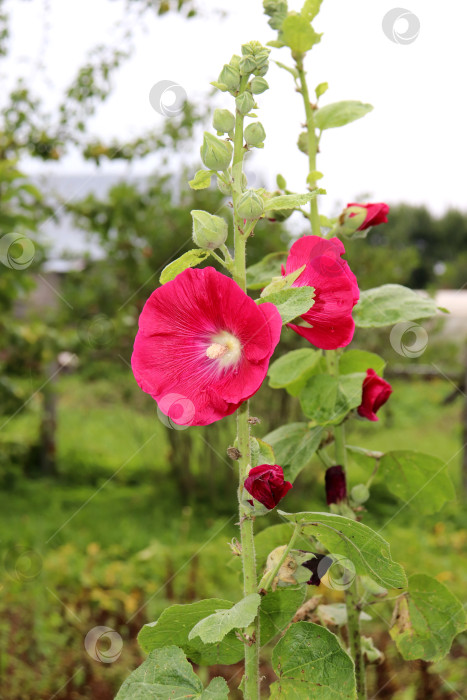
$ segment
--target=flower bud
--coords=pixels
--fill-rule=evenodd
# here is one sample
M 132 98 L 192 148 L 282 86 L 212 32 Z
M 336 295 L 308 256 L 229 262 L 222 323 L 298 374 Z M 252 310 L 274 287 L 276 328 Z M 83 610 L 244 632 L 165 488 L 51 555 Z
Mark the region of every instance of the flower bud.
M 370 498 L 370 493 L 368 487 L 364 484 L 358 484 L 351 489 L 350 495 L 355 504 L 360 505 L 366 502 Z
M 264 76 L 268 71 L 269 65 L 268 63 L 267 63 L 259 68 L 258 68 L 254 71 L 254 75 L 260 77 Z
M 239 65 L 240 73 L 243 75 L 248 75 L 252 73 L 257 67 L 255 60 L 252 56 L 244 56 L 240 61 Z
M 231 144 L 218 138 L 207 132 L 204 133 L 203 143 L 200 150 L 202 160 L 204 164 L 208 169 L 216 171 L 222 170 L 226 170 L 230 163 L 232 156 L 232 148 Z
M 240 84 L 240 73 L 238 69 L 228 64 L 225 64 L 218 78 L 218 82 L 223 84 L 227 86 L 229 90 L 237 90 Z
M 269 85 L 265 79 L 261 77 L 254 77 L 251 82 L 250 86 L 252 94 L 260 94 L 269 89 Z
M 225 183 L 218 175 L 217 180 L 217 186 L 221 193 L 225 195 L 230 195 L 232 191 L 231 185 L 229 181 L 229 184 Z
M 339 232 L 347 236 L 363 237 L 366 235 L 360 233 L 373 226 L 388 222 L 387 215 L 389 211 L 389 206 L 384 203 L 371 203 L 367 204 L 349 203 L 339 218 Z
M 254 190 L 250 189 L 245 192 L 238 201 L 237 210 L 238 215 L 243 219 L 251 220 L 261 217 L 264 211 L 264 206 L 263 201 L 259 195 Z
M 244 133 L 245 140 L 248 146 L 258 147 L 262 147 L 264 144 L 264 139 L 266 138 L 266 134 L 263 125 L 259 122 L 255 122 L 246 126 Z
M 253 108 L 255 104 L 254 98 L 250 92 L 246 91 L 236 97 L 236 107 L 238 112 L 243 115 L 247 115 Z
M 308 136 L 307 132 L 301 132 L 298 138 L 297 145 L 300 151 L 307 155 L 308 153 Z
M 219 134 L 229 133 L 229 132 L 233 131 L 235 123 L 235 117 L 229 110 L 225 109 L 221 109 L 217 108 L 219 109 L 215 109 L 213 116 L 213 126 Z
M 234 54 L 231 59 L 229 63 L 229 65 L 238 70 L 239 72 L 239 66 L 241 58 L 241 56 Z
M 227 238 L 228 232 L 228 226 L 226 221 L 221 217 L 214 215 L 202 210 L 192 210 L 191 214 L 193 221 L 193 239 L 196 245 L 204 249 L 214 250 L 224 244 Z
M 332 504 L 336 504 L 346 500 L 347 496 L 346 483 L 346 477 L 342 465 L 337 465 L 328 468 L 325 473 L 325 486 L 327 502 L 328 505 Z

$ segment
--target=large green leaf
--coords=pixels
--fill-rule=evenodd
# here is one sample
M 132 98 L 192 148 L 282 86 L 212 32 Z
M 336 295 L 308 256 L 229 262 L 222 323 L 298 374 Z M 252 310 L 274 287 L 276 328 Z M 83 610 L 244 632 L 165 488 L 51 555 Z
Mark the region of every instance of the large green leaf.
M 190 698 L 202 700 L 227 700 L 229 692 L 227 684 L 223 678 L 215 678 L 205 691 L 199 678 L 194 672 L 192 666 L 187 660 L 182 650 L 176 646 L 167 646 L 152 651 L 146 660 L 126 679 L 117 695 L 115 700 L 173 700 L 185 698 Z
M 372 105 L 363 103 L 358 101 L 340 101 L 338 102 L 329 104 L 317 110 L 314 116 L 315 124 L 318 129 L 323 130 L 342 126 L 361 118 L 373 109 Z
M 315 32 L 307 18 L 298 14 L 290 13 L 283 22 L 281 27 L 280 38 L 286 45 L 290 47 L 293 52 L 300 53 L 307 52 L 314 45 L 320 41 L 321 35 Z
M 359 301 L 353 310 L 353 317 L 358 327 L 381 327 L 395 324 L 399 322 L 415 320 L 433 316 L 437 310 L 436 302 L 432 299 L 424 297 L 409 288 L 395 284 L 388 284 L 361 292 Z
M 261 600 L 260 617 L 260 626 L 261 644 L 264 645 L 279 634 L 291 621 L 298 609 L 304 602 L 307 587 L 303 585 L 297 588 L 286 588 L 268 592 Z
M 304 4 L 301 11 L 301 15 L 306 18 L 310 23 L 319 12 L 322 0 L 305 0 Z
M 360 372 L 366 372 L 366 370 L 370 368 L 374 370 L 378 375 L 382 375 L 387 362 L 377 354 L 363 350 L 352 349 L 345 352 L 340 356 L 339 363 L 339 374 L 348 374 Z
M 164 610 L 157 621 L 143 626 L 138 636 L 138 642 L 146 653 L 166 646 L 168 640 L 180 647 L 193 662 L 202 665 L 225 664 L 232 664 L 237 662 L 244 656 L 244 645 L 235 635 L 234 631 L 229 632 L 224 638 L 220 644 L 204 644 L 199 637 L 189 641 L 188 636 L 193 627 L 201 620 L 221 609 L 230 610 L 234 604 L 229 601 L 218 599 L 209 599 L 186 605 L 174 605 Z
M 271 281 L 273 277 L 277 277 L 281 275 L 281 265 L 285 263 L 288 256 L 288 252 L 276 252 L 267 255 L 258 263 L 247 268 L 246 273 L 246 280 L 247 288 L 255 290 L 261 289 L 267 286 Z
M 346 374 L 336 377 L 325 374 L 320 374 L 312 376 L 300 393 L 300 401 L 304 415 L 322 425 L 335 424 L 340 423 L 349 411 L 361 405 L 363 379 L 367 376 L 363 373 Z
M 408 596 L 403 598 L 399 601 L 395 623 L 391 629 L 390 633 L 403 657 L 408 660 L 421 659 L 428 661 L 437 661 L 444 657 L 449 651 L 454 637 L 466 628 L 466 617 L 464 608 L 458 599 L 441 583 L 434 578 L 424 574 L 417 574 L 410 577 L 408 583 Z
M 162 271 L 160 278 L 161 285 L 174 279 L 179 274 L 188 268 L 194 267 L 203 262 L 206 258 L 210 256 L 210 251 L 201 249 L 193 249 L 188 251 L 165 267 Z
M 441 509 L 445 502 L 455 498 L 455 493 L 453 485 L 446 471 L 446 462 L 438 458 L 415 451 L 405 450 L 388 452 L 380 460 L 379 473 L 388 489 L 395 495 L 414 508 L 419 512 L 426 513 L 433 513 Z
M 322 626 L 307 622 L 299 622 L 292 625 L 278 643 L 273 652 L 273 668 L 279 678 L 270 688 L 271 700 L 301 700 L 307 698 L 322 700 L 355 699 L 355 682 L 353 662 L 343 649 L 336 636 Z
M 265 302 L 274 303 L 281 316 L 283 324 L 288 323 L 297 317 L 307 312 L 312 306 L 314 302 L 314 289 L 311 287 L 296 287 L 275 292 L 257 300 L 257 304 L 261 304 Z
M 406 584 L 406 578 L 403 568 L 391 559 L 389 544 L 376 532 L 362 523 L 335 514 L 325 513 L 311 513 L 305 512 L 294 514 L 277 511 L 289 521 L 302 524 L 304 532 L 318 539 L 328 550 L 332 554 L 342 555 L 350 560 L 354 566 L 357 574 L 369 576 L 380 585 L 387 588 L 403 588 Z
M 205 644 L 221 642 L 224 637 L 232 630 L 245 628 L 252 623 L 256 616 L 261 600 L 261 595 L 254 593 L 247 596 L 233 606 L 232 608 L 219 610 L 203 619 L 198 622 L 189 633 L 188 638 L 190 641 L 199 636 Z
M 268 434 L 264 439 L 273 449 L 277 463 L 283 467 L 285 480 L 294 481 L 300 471 L 307 465 L 313 455 L 319 447 L 322 437 L 323 429 L 319 426 L 310 429 L 306 423 L 293 423 L 281 427 Z
M 297 395 L 306 382 L 307 378 L 313 374 L 322 357 L 321 351 L 304 348 L 290 351 L 275 361 L 271 364 L 268 371 L 269 383 L 272 388 L 286 388 L 291 395 Z

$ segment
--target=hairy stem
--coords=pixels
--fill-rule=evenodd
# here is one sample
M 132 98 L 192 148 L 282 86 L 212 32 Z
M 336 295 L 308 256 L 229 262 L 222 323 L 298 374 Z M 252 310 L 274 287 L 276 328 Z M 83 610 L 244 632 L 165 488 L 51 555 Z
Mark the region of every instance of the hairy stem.
M 316 170 L 317 143 L 313 111 L 310 100 L 307 82 L 302 60 L 296 63 L 299 76 L 300 87 L 303 100 L 306 118 L 308 143 L 308 150 L 309 172 L 307 180 L 310 190 L 317 186 L 313 174 Z M 310 218 L 312 233 L 315 235 L 321 236 L 320 222 L 319 218 L 317 197 L 310 201 Z
M 239 516 L 242 552 L 244 595 L 256 593 L 257 585 L 254 539 L 254 521 L 242 498 L 244 482 L 250 468 L 251 458 L 249 412 L 249 402 L 245 401 L 237 410 L 237 445 L 240 453 L 239 464 Z M 234 213 L 234 262 L 232 268 L 233 278 L 242 289 L 246 291 L 246 244 L 247 236 L 243 230 L 243 222 L 237 213 L 237 203 L 242 191 L 242 164 L 245 151 L 243 143 L 243 125 L 244 117 L 237 111 L 236 115 L 232 172 L 233 181 L 232 194 Z M 258 617 L 245 631 L 245 663 L 244 696 L 246 700 L 259 700 L 259 664 L 260 630 Z M 247 77 L 243 77 L 238 92 L 243 92 L 247 83 Z
M 356 576 L 351 586 L 345 592 L 345 598 L 347 613 L 347 624 L 349 643 L 351 654 L 355 664 L 355 672 L 357 692 L 357 700 L 366 700 L 366 671 L 361 646 L 360 617 L 360 609 L 358 601 L 358 580 Z

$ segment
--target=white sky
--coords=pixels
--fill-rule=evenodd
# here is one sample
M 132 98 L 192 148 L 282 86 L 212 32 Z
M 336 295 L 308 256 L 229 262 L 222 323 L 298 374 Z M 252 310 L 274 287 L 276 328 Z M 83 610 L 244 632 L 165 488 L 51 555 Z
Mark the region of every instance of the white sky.
M 326 176 L 321 182 L 328 192 L 322 211 L 333 212 L 337 203 L 345 203 L 366 192 L 373 201 L 404 202 L 426 205 L 437 214 L 452 206 L 466 210 L 466 87 L 465 83 L 467 4 L 458 0 L 409 0 L 402 6 L 419 16 L 421 28 L 418 38 L 408 46 L 392 43 L 382 32 L 381 21 L 386 12 L 396 6 L 396 0 L 325 0 L 314 28 L 325 33 L 320 44 L 314 48 L 307 64 L 312 87 L 325 80 L 331 85 L 321 104 L 342 99 L 357 99 L 374 104 L 374 111 L 358 122 L 324 133 L 318 167 Z M 255 38 L 265 43 L 275 37 L 262 12 L 262 0 L 201 0 L 204 11 L 199 17 L 188 21 L 177 15 L 157 17 L 146 14 L 145 31 L 137 31 L 137 53 L 115 77 L 115 92 L 91 123 L 93 131 L 107 138 L 115 135 L 124 138 L 161 123 L 163 118 L 150 107 L 148 96 L 152 85 L 167 78 L 182 85 L 191 99 L 201 98 L 233 53 L 240 53 L 240 44 Z M 70 81 L 89 49 L 116 36 L 113 25 L 122 15 L 123 3 L 119 0 L 11 0 L 13 53 L 2 72 L 10 80 L 21 73 L 34 71 L 30 62 L 41 58 L 47 68 L 47 83 L 41 82 L 37 72 L 33 75 L 36 89 L 51 107 L 58 101 L 61 89 Z M 267 132 L 265 148 L 254 153 L 255 164 L 271 187 L 278 171 L 285 175 L 290 188 L 304 192 L 307 159 L 294 146 L 303 116 L 300 96 L 293 91 L 293 78 L 273 65 L 267 76 L 271 89 L 259 97 L 259 116 Z M 92 172 L 92 167 L 74 154 L 55 166 L 39 166 L 51 172 Z M 153 158 L 135 165 L 103 165 L 105 171 L 128 173 L 147 172 L 155 166 Z M 285 48 L 271 51 L 274 59 L 291 64 L 290 52 Z M 232 109 L 232 97 L 220 94 L 216 104 Z M 48 28 L 44 21 L 44 4 L 49 5 Z M 28 169 L 37 171 L 39 163 L 27 164 Z M 291 2 L 290 9 L 299 9 L 300 3 Z M 217 10 L 227 11 L 225 19 Z

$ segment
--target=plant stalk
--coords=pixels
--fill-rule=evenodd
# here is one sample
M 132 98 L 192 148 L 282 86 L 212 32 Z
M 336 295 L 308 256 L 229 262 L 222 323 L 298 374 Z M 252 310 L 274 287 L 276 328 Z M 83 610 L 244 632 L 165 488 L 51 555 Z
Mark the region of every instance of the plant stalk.
M 243 504 L 243 485 L 248 473 L 251 463 L 250 429 L 249 418 L 249 402 L 245 401 L 237 410 L 237 446 L 240 453 L 239 464 L 239 518 L 242 554 L 244 596 L 257 592 L 256 562 L 254 540 L 254 521 L 247 506 Z M 233 182 L 232 193 L 234 212 L 234 259 L 232 270 L 234 279 L 245 292 L 246 288 L 246 248 L 247 236 L 243 231 L 243 221 L 237 214 L 237 202 L 241 194 L 242 182 L 242 164 L 245 151 L 243 141 L 243 127 L 244 117 L 237 110 L 235 125 L 233 162 L 232 167 Z M 259 681 L 259 659 L 260 637 L 259 616 L 245 631 L 245 659 L 244 696 L 245 700 L 260 700 Z M 241 81 L 239 92 L 243 92 L 248 80 L 245 76 Z
M 306 79 L 306 74 L 303 67 L 303 61 L 299 60 L 296 64 L 299 77 L 300 87 L 303 100 L 306 118 L 308 143 L 308 150 L 309 172 L 307 180 L 310 190 L 316 187 L 316 182 L 312 174 L 316 171 L 317 144 L 313 111 L 310 100 L 308 87 Z M 310 220 L 313 235 L 321 236 L 321 232 L 317 198 L 315 197 L 310 203 Z

